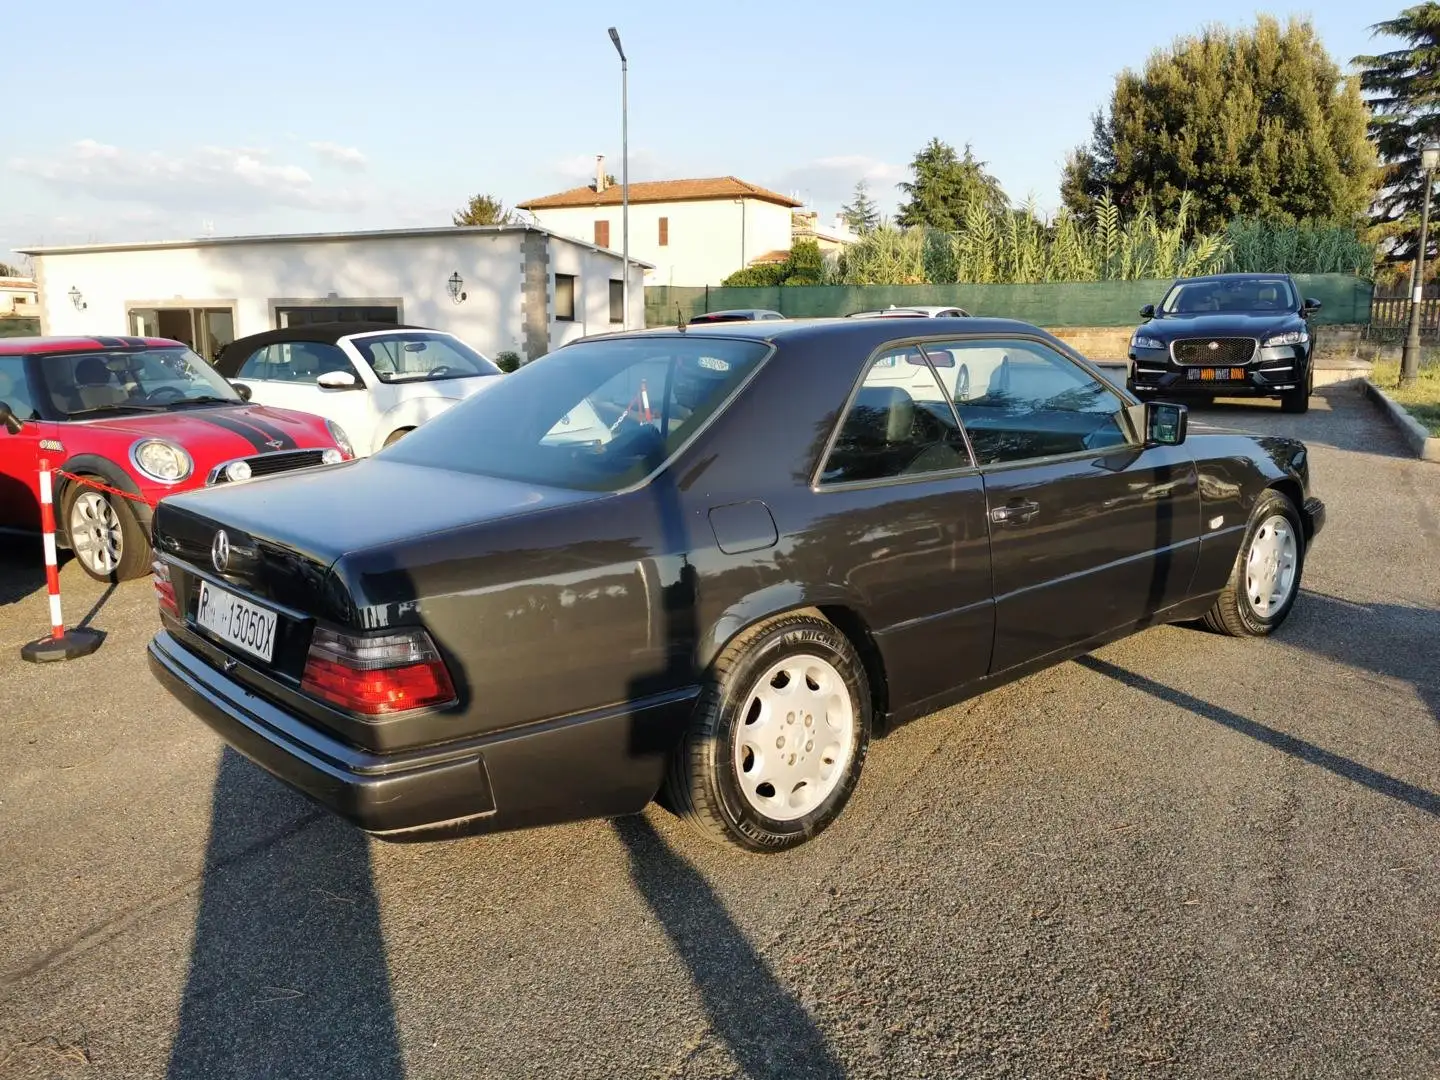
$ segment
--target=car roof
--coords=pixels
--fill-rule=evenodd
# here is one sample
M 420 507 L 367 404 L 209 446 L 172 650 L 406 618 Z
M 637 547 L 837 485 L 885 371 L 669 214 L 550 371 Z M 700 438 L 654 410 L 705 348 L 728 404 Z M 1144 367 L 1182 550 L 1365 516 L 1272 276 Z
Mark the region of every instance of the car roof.
M 782 313 L 772 309 L 765 309 L 748 308 L 744 309 L 729 309 L 706 312 L 693 316 L 692 321 L 697 319 L 714 318 L 722 316 L 782 315 Z
M 936 312 L 964 310 L 958 305 L 899 305 L 888 308 L 868 310 L 852 313 L 848 317 L 853 318 L 876 317 L 904 317 L 918 313 L 927 316 L 933 316 Z
M 1010 319 L 979 317 L 940 317 L 911 316 L 909 320 L 902 318 L 858 320 L 846 317 L 819 318 L 802 320 L 729 322 L 702 325 L 693 330 L 672 326 L 590 335 L 571 343 L 607 341 L 619 338 L 641 338 L 661 336 L 748 339 L 757 341 L 794 343 L 836 337 L 852 337 L 872 348 L 888 340 L 901 340 L 909 338 L 1025 336 L 1059 343 L 1055 336 L 1032 324 Z
M 239 338 L 223 347 L 215 363 L 216 368 L 227 377 L 233 377 L 245 360 L 257 349 L 270 344 L 305 342 L 335 345 L 342 339 L 362 334 L 391 331 L 422 331 L 436 333 L 442 332 L 428 327 L 373 321 L 315 323 L 264 331 Z
M 83 352 L 170 347 L 186 347 L 182 342 L 162 338 L 96 335 L 92 336 L 36 336 L 0 338 L 0 356 L 78 353 Z
M 1177 278 L 1174 283 L 1239 281 L 1253 279 L 1267 279 L 1271 280 L 1279 278 L 1290 279 L 1291 275 L 1287 272 L 1228 272 L 1216 274 Z

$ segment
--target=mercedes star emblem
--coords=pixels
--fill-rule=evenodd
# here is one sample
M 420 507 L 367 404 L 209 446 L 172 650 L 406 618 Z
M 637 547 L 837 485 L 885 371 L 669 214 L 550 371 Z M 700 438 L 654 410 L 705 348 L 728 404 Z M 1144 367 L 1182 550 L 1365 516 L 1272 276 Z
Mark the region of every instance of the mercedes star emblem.
M 215 534 L 211 550 L 212 562 L 217 572 L 224 573 L 228 567 L 231 552 L 229 538 L 226 532 L 222 529 Z

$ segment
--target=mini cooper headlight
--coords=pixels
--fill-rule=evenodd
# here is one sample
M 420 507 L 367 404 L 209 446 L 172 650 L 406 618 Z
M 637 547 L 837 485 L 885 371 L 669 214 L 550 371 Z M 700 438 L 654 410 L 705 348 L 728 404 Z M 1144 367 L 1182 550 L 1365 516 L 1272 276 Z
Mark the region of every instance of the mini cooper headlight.
M 152 479 L 167 483 L 176 483 L 188 477 L 193 469 L 193 462 L 189 454 L 182 448 L 168 441 L 156 439 L 148 439 L 137 443 L 132 447 L 131 456 L 133 462 L 139 470 Z
M 323 464 L 329 465 L 338 463 L 344 460 L 344 454 L 338 449 L 332 448 L 328 448 L 323 451 L 321 460 Z
M 1299 329 L 1269 336 L 1263 340 L 1262 347 L 1269 347 L 1301 344 L 1309 341 L 1309 335 L 1307 330 Z
M 1132 338 L 1131 344 L 1132 348 L 1165 349 L 1164 343 L 1155 338 L 1136 333 Z
M 354 457 L 354 449 L 346 433 L 342 427 L 333 421 L 327 419 L 325 423 L 329 434 L 346 457 Z

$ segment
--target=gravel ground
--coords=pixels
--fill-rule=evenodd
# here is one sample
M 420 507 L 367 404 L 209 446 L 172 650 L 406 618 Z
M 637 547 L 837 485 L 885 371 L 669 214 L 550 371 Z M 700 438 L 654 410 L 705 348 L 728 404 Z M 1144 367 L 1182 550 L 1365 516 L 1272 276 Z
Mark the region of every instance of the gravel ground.
M 29 546 L 0 554 L 0 1076 L 220 1078 L 697 1077 L 1431 1077 L 1440 1070 L 1440 466 L 1404 459 L 1393 436 L 1352 389 L 1326 387 L 1306 417 L 1283 416 L 1272 405 L 1214 407 L 1206 418 L 1309 440 L 1316 483 L 1331 511 L 1292 620 L 1275 639 L 1241 643 L 1185 628 L 1159 628 L 903 728 L 874 745 L 857 798 L 830 833 L 788 857 L 747 857 L 705 844 L 663 813 L 426 846 L 374 845 L 227 752 L 154 684 L 140 657 L 156 622 L 147 582 L 107 593 L 68 565 L 63 574 L 67 613 L 109 634 L 95 657 L 42 669 L 19 663 L 16 647 L 45 628 L 44 588 Z

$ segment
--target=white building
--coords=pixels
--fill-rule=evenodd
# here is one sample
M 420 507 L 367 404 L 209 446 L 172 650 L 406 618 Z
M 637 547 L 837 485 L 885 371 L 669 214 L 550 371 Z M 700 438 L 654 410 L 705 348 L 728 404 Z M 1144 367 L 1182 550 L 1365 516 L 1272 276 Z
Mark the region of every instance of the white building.
M 509 349 L 529 361 L 577 337 L 624 328 L 623 275 L 620 254 L 528 225 L 444 227 L 350 233 L 207 238 L 183 241 L 30 249 L 43 300 L 38 309 L 43 334 L 129 334 L 180 339 L 210 359 L 234 338 L 302 322 L 349 320 L 392 321 L 451 331 L 490 357 Z M 644 263 L 632 260 L 629 327 L 644 326 Z
M 648 285 L 704 286 L 720 284 L 724 278 L 770 252 L 791 249 L 793 209 L 803 204 L 781 194 L 729 177 L 635 183 L 629 184 L 629 254 L 654 266 L 645 279 Z M 519 209 L 530 212 L 542 227 L 614 250 L 622 249 L 622 187 L 605 181 L 604 158 L 598 158 L 597 183 L 520 203 Z
M 35 281 L 23 278 L 10 278 L 0 277 L 0 316 L 33 316 L 38 314 L 38 289 Z

